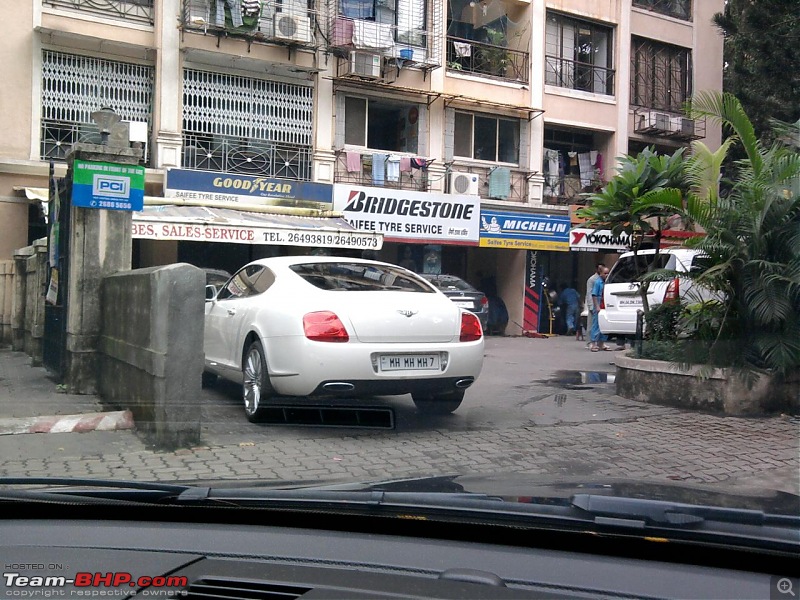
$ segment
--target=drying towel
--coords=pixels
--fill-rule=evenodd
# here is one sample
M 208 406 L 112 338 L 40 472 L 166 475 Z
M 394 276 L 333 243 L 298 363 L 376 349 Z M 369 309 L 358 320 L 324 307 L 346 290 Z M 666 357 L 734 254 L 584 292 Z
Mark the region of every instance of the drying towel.
M 594 169 L 591 160 L 590 152 L 578 154 L 581 187 L 584 188 L 590 185 L 594 176 Z
M 456 57 L 471 57 L 471 53 L 472 45 L 466 42 L 453 42 L 453 47 Z
M 411 172 L 412 168 L 411 167 L 411 157 L 401 157 L 399 167 L 400 172 Z
M 386 162 L 387 157 L 386 154 L 378 153 L 372 155 L 372 173 L 373 183 L 377 185 L 384 185 Z
M 497 167 L 492 170 L 489 175 L 489 197 L 491 198 L 504 200 L 507 199 L 510 193 L 510 169 L 503 167 Z
M 361 155 L 359 152 L 349 151 L 346 154 L 346 167 L 348 172 L 353 173 L 357 172 L 361 172 L 362 167 L 361 160 Z
M 395 182 L 399 181 L 400 175 L 400 157 L 397 155 L 389 155 L 387 160 L 386 171 L 386 177 L 388 181 Z
M 426 159 L 422 158 L 411 158 L 411 167 L 415 169 L 427 169 L 428 163 Z
M 354 20 L 353 43 L 358 48 L 380 49 L 391 48 L 394 44 L 394 36 L 393 29 L 391 25 L 361 20 Z

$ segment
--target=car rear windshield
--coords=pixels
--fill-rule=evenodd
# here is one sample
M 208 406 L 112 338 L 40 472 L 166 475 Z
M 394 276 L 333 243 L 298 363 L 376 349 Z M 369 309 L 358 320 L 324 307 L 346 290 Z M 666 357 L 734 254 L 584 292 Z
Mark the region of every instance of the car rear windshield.
M 443 291 L 455 291 L 453 290 L 473 292 L 478 290 L 465 281 L 455 276 L 436 276 L 430 277 L 424 276 L 427 280 L 439 289 Z
M 607 277 L 606 284 L 621 283 L 630 283 L 638 280 L 644 273 L 660 269 L 674 270 L 676 262 L 675 256 L 671 254 L 661 254 L 657 255 L 658 261 L 655 254 L 647 254 L 643 255 L 637 255 L 635 262 L 633 256 L 625 257 L 620 258 L 614 266 Z
M 409 275 L 407 271 L 392 266 L 341 262 L 326 262 L 324 263 L 306 263 L 293 265 L 289 268 L 306 281 L 320 289 L 332 291 L 384 291 L 391 290 L 413 292 L 433 293 L 432 289 L 415 276 Z

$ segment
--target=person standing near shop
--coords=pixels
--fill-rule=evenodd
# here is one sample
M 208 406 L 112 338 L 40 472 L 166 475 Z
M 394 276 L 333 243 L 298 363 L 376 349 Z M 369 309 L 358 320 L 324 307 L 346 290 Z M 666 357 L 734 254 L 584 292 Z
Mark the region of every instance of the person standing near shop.
M 600 277 L 600 271 L 606 266 L 602 263 L 598 263 L 596 266 L 595 273 L 587 279 L 585 299 L 585 306 L 587 313 L 587 330 L 590 334 L 590 341 L 587 345 L 587 348 L 591 346 L 591 333 L 593 329 L 593 310 L 592 291 L 594 284 Z
M 564 315 L 567 335 L 571 335 L 576 332 L 576 328 L 580 325 L 579 321 L 580 317 L 580 297 L 578 291 L 573 287 L 565 284 L 561 284 L 560 289 L 560 293 L 558 297 L 558 302 L 562 309 Z
M 607 336 L 601 333 L 599 325 L 598 313 L 603 305 L 603 294 L 605 282 L 609 272 L 609 268 L 603 267 L 599 269 L 598 278 L 594 283 L 592 289 L 592 324 L 590 340 L 591 340 L 591 351 L 596 352 L 601 350 L 612 351 L 610 347 L 606 346 Z

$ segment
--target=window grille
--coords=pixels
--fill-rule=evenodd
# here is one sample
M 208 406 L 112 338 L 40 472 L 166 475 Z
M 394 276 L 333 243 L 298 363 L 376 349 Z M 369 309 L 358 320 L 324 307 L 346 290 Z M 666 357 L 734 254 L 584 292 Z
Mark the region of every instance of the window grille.
M 78 10 L 82 12 L 108 18 L 108 17 L 125 19 L 131 21 L 153 24 L 153 0 L 43 0 L 43 6 L 51 6 L 55 8 Z
M 183 110 L 184 156 L 183 162 L 185 167 L 227 172 L 253 173 L 273 177 L 307 180 L 311 178 L 311 160 L 313 141 L 313 89 L 309 86 L 250 78 L 243 76 L 188 69 L 184 71 Z
M 692 4 L 691 0 L 633 0 L 633 6 L 646 9 L 655 12 L 684 20 L 692 20 Z
M 154 67 L 44 50 L 42 63 L 41 134 L 40 157 L 45 160 L 63 160 L 72 144 L 79 142 L 99 143 L 100 136 L 97 126 L 92 122 L 91 113 L 105 106 L 112 108 L 125 121 L 148 122 L 148 133 L 151 132 L 151 110 L 153 91 Z
M 641 38 L 633 38 L 631 56 L 631 105 L 677 112 L 682 112 L 684 104 L 692 96 L 692 78 L 691 74 L 692 60 L 691 50 L 664 44 Z

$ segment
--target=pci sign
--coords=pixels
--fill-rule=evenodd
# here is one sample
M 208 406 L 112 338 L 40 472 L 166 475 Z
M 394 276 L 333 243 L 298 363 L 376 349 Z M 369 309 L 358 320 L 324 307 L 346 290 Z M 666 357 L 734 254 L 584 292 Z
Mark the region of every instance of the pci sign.
M 124 165 L 112 163 L 76 160 L 73 167 L 72 205 L 85 208 L 132 211 L 139 211 L 143 210 L 145 167 L 134 165 Z

